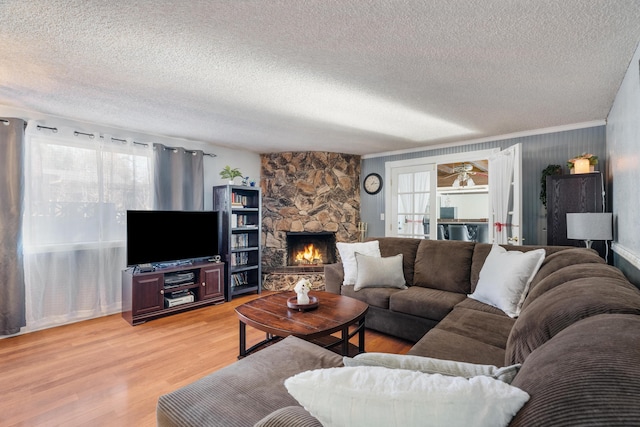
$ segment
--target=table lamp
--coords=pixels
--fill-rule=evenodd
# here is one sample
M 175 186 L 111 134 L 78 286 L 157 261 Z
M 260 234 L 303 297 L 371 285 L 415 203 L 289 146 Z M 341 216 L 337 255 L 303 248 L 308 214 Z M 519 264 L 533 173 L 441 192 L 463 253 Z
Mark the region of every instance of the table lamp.
M 590 171 L 590 163 L 589 159 L 576 159 L 574 163 L 574 173 L 577 174 L 589 173 Z
M 612 213 L 602 213 L 567 213 L 567 238 L 570 239 L 584 240 L 587 248 L 591 248 L 591 244 L 593 240 L 612 240 Z

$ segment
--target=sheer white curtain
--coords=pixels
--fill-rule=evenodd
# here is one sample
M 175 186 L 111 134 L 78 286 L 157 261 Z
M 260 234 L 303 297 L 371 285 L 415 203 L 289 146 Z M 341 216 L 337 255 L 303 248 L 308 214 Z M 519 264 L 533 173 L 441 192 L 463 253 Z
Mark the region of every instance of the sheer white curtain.
M 505 244 L 509 243 L 509 229 L 511 220 L 509 211 L 510 201 L 510 197 L 512 193 L 515 158 L 513 150 L 503 150 L 491 157 L 489 163 L 489 191 L 492 209 L 492 224 L 494 232 L 494 242 L 500 244 Z
M 409 221 L 410 215 L 413 209 L 413 196 L 412 192 L 413 188 L 413 174 L 405 174 L 403 173 L 398 175 L 398 235 L 408 235 L 412 234 L 413 229 L 412 225 Z
M 416 211 L 415 234 L 419 235 L 424 234 L 428 234 L 428 230 L 425 230 L 425 215 L 428 215 L 428 207 L 430 195 L 429 191 L 430 187 L 430 172 L 420 172 L 415 174 L 415 207 Z
M 148 209 L 152 207 L 153 179 L 151 143 L 146 146 L 127 140 L 117 140 L 108 135 L 89 134 L 62 127 L 53 128 L 40 126 L 35 122 L 29 122 L 26 132 L 25 161 L 25 209 L 23 226 L 27 330 L 35 330 L 117 312 L 121 309 L 121 270 L 126 267 L 126 209 Z

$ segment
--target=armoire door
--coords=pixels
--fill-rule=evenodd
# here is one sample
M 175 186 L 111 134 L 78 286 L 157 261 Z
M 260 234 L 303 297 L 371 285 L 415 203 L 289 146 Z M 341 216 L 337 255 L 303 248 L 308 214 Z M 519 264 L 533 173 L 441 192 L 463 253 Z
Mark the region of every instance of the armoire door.
M 584 241 L 568 239 L 567 232 L 566 213 L 603 212 L 604 198 L 602 173 L 587 173 L 589 174 L 557 175 L 547 177 L 547 245 L 554 245 L 585 247 Z M 605 243 L 601 241 L 594 241 L 592 247 L 604 257 L 605 253 Z

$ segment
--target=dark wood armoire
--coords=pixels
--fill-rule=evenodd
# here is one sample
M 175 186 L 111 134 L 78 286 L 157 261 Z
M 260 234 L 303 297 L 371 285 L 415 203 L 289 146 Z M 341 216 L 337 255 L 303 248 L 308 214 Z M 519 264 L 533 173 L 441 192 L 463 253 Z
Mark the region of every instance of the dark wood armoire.
M 604 195 L 603 178 L 600 172 L 593 173 L 568 175 L 554 175 L 546 177 L 547 205 L 547 244 L 584 247 L 584 241 L 567 239 L 567 222 L 566 213 L 602 212 L 604 204 Z M 606 247 L 604 241 L 594 241 L 592 246 L 604 259 Z

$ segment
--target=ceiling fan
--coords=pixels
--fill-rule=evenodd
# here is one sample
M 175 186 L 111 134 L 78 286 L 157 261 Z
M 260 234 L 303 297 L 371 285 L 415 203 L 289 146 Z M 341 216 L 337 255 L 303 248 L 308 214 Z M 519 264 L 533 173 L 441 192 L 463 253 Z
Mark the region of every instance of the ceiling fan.
M 454 166 L 452 169 L 453 173 L 444 178 L 456 177 L 453 182 L 452 187 L 456 188 L 465 187 L 471 187 L 476 185 L 472 177 L 474 175 L 482 175 L 486 176 L 489 174 L 482 172 L 474 171 L 474 166 L 470 163 L 463 163 L 458 166 Z

